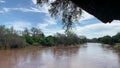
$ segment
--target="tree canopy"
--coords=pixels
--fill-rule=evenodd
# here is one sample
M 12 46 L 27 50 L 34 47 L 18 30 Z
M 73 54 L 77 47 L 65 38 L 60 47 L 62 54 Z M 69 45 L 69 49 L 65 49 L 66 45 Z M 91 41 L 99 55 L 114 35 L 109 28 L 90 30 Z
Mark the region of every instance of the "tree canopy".
M 76 34 L 72 32 L 68 32 L 65 34 L 56 33 L 54 36 L 48 36 L 46 37 L 42 31 L 41 30 L 41 29 L 34 27 L 33 27 L 30 29 L 26 28 L 22 31 L 16 30 L 12 27 L 11 28 L 7 28 L 3 25 L 0 25 L 0 49 L 5 49 L 18 48 L 22 48 L 28 46 L 58 46 L 63 45 L 67 46 L 74 45 L 82 44 L 86 43 L 86 39 L 87 41 L 86 37 L 82 38 L 77 35 Z
M 50 7 L 49 11 L 51 15 L 51 16 L 56 17 L 60 16 L 59 17 L 61 18 L 62 22 L 63 25 L 66 30 L 67 30 L 71 29 L 73 22 L 77 22 L 80 17 L 82 12 L 81 8 L 74 4 L 72 1 L 68 0 L 37 0 L 37 4 L 39 5 L 48 4 Z

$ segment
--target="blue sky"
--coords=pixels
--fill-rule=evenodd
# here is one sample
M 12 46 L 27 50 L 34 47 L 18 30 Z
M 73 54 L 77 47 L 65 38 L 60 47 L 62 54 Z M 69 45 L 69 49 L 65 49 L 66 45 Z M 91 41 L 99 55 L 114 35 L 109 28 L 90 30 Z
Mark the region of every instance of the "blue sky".
M 36 4 L 36 0 L 0 0 L 0 25 L 4 25 L 9 28 L 9 27 L 13 26 L 14 28 L 14 29 L 18 30 L 22 30 L 26 27 L 30 29 L 31 27 L 35 27 L 39 28 L 43 31 L 46 36 L 50 35 L 54 35 L 56 32 L 63 33 L 64 33 L 64 29 L 62 28 L 61 21 L 57 19 L 51 17 L 48 11 L 49 7 L 46 5 L 42 6 L 44 7 L 39 7 L 34 4 Z M 73 30 L 76 34 L 81 35 L 83 35 L 89 38 L 102 37 L 100 36 L 108 35 L 112 36 L 116 34 L 118 32 L 120 32 L 120 21 L 116 20 L 114 20 L 110 25 L 109 23 L 105 24 L 100 21 L 93 16 L 84 11 L 83 12 L 83 13 L 80 20 L 79 21 L 73 28 Z

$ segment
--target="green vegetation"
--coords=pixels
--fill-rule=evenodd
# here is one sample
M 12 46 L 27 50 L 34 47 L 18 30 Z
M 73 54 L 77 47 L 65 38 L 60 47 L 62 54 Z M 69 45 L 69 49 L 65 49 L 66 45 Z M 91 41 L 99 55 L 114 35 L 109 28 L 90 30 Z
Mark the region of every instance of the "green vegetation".
M 108 36 L 105 36 L 100 38 L 99 37 L 99 41 L 102 43 L 106 44 L 110 44 L 110 45 L 115 43 L 113 42 L 112 37 Z
M 23 38 L 22 40 L 22 38 L 19 34 L 18 36 L 18 32 L 16 31 L 11 27 L 10 29 L 6 28 L 4 27 L 6 26 L 0 26 L 0 48 L 3 49 L 17 48 L 20 48 L 25 46 L 25 42 Z
M 117 33 L 117 34 L 111 37 L 112 36 L 106 36 L 99 38 L 98 39 L 99 42 L 106 44 L 115 45 L 116 43 L 120 43 L 120 33 Z
M 75 33 L 68 31 L 70 32 L 65 33 L 67 34 L 62 34 L 58 33 L 55 35 L 56 45 L 75 45 L 80 44 L 88 42 L 87 41 L 86 37 L 82 36 L 78 37 Z
M 117 35 L 111 36 L 108 35 L 98 38 L 89 39 L 86 41 L 91 42 L 96 42 L 106 44 L 112 45 L 110 46 L 117 49 L 120 49 L 120 32 L 116 34 Z
M 6 49 L 17 48 L 21 48 L 27 46 L 31 46 L 29 45 L 34 46 L 53 46 L 57 45 L 55 46 L 60 45 L 75 45 L 79 44 L 86 43 L 87 40 L 86 37 L 82 36 L 78 37 L 80 36 L 78 36 L 74 33 L 70 31 L 68 31 L 64 34 L 57 33 L 53 36 L 51 36 L 45 37 L 43 32 L 39 29 L 34 27 L 30 29 L 25 28 L 23 31 L 17 31 L 14 29 L 12 28 L 14 27 L 8 28 L 7 28 L 4 26 L 0 26 L 0 49 Z

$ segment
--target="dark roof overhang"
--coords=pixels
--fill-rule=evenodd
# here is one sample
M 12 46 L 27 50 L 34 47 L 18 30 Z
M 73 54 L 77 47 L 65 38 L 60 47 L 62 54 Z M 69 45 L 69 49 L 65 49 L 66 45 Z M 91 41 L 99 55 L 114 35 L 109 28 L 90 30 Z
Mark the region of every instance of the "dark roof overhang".
M 84 10 L 93 15 L 104 23 L 110 22 L 114 20 L 120 20 L 120 4 L 119 0 L 71 0 L 71 1 L 80 7 Z

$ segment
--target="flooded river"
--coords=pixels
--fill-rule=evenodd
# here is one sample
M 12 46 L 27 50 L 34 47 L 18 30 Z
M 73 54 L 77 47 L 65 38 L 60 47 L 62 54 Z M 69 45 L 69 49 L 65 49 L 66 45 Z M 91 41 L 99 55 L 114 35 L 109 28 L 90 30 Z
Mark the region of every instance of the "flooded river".
M 8 50 L 0 50 L 0 68 L 120 68 L 120 53 L 117 51 L 101 46 L 103 44 L 95 43 L 88 43 L 78 47 L 62 47 L 52 48 L 54 47 L 42 48 L 38 47 L 18 49 Z

